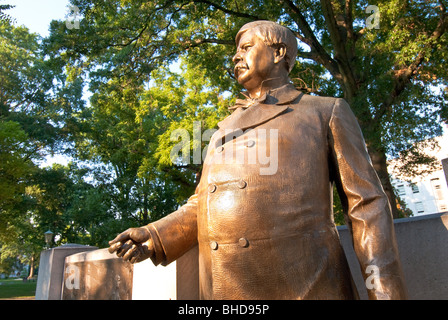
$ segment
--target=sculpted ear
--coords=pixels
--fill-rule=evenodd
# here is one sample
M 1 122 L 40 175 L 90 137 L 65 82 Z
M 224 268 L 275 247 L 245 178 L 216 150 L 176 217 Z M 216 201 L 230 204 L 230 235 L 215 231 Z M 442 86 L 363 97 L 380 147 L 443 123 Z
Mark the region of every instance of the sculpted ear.
M 285 59 L 286 53 L 286 45 L 282 44 L 278 44 L 275 48 L 274 55 L 274 62 L 277 63 L 278 63 L 284 59 Z

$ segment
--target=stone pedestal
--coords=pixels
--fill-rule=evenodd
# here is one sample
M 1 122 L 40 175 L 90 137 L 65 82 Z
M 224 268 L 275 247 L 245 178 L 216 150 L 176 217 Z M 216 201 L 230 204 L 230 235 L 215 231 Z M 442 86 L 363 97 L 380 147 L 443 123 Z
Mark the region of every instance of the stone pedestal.
M 133 265 L 119 258 L 114 254 L 110 254 L 107 248 L 93 251 L 85 252 L 72 255 L 65 258 L 64 279 L 62 286 L 62 300 L 131 300 L 133 287 L 132 283 L 133 273 Z
M 176 261 L 165 267 L 161 266 L 154 266 L 150 259 L 133 265 L 120 259 L 114 254 L 110 254 L 107 249 L 102 249 L 78 253 L 65 257 L 65 264 L 63 269 L 62 290 L 61 296 L 63 300 L 174 300 L 178 299 L 185 300 L 197 300 L 199 295 L 198 251 L 197 246 Z
M 89 251 L 99 249 L 96 247 L 87 246 L 75 244 L 69 244 L 43 251 L 41 252 L 40 261 L 35 300 L 61 300 L 61 293 L 64 269 L 64 261 L 67 256 L 80 252 Z

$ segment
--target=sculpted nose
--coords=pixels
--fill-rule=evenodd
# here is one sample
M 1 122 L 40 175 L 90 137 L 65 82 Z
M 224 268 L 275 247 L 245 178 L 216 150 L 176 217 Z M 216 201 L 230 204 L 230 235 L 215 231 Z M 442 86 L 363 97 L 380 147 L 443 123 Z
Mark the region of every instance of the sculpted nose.
M 232 62 L 233 60 L 234 64 L 237 64 L 239 62 L 243 59 L 241 55 L 241 52 L 237 52 L 232 59 Z

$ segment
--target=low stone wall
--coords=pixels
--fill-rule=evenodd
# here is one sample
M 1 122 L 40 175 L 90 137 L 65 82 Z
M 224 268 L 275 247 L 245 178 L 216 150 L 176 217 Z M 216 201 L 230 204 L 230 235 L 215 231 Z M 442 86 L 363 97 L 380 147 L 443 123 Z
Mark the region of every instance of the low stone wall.
M 401 219 L 394 220 L 396 236 L 405 279 L 410 299 L 414 300 L 439 299 L 448 299 L 448 259 L 448 212 Z M 361 299 L 367 299 L 367 294 L 364 282 L 359 265 L 354 252 L 350 236 L 347 227 L 343 226 L 338 228 L 340 239 L 347 257 L 354 281 L 358 290 Z
M 159 266 L 155 267 L 149 260 L 133 265 L 124 262 L 115 256 L 108 253 L 106 249 L 102 249 L 66 257 L 64 268 L 59 273 L 61 293 L 60 299 L 122 299 L 146 300 L 183 299 L 194 300 L 199 298 L 198 273 L 198 250 L 196 246 L 181 258 L 166 267 Z M 448 299 L 448 263 L 448 212 L 423 216 L 395 220 L 395 229 L 404 273 L 410 299 Z M 345 251 L 350 268 L 361 299 L 367 299 L 367 294 L 359 265 L 352 247 L 351 238 L 347 228 L 343 226 L 338 228 L 341 243 Z M 40 273 L 46 274 L 42 264 Z

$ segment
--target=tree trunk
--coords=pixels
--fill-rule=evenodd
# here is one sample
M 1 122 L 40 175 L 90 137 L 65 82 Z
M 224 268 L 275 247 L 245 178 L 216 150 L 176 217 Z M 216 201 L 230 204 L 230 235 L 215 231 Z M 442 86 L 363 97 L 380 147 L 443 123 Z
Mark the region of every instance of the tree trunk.
M 397 205 L 396 197 L 392 186 L 387 168 L 387 159 L 385 153 L 381 151 L 373 150 L 369 149 L 369 153 L 372 161 L 373 166 L 377 173 L 382 185 L 385 192 L 389 200 L 392 212 L 393 218 L 399 218 L 399 211 Z
M 30 267 L 29 274 L 27 278 L 28 280 L 32 278 L 34 275 L 34 260 L 35 260 L 33 255 L 32 254 L 30 261 Z

